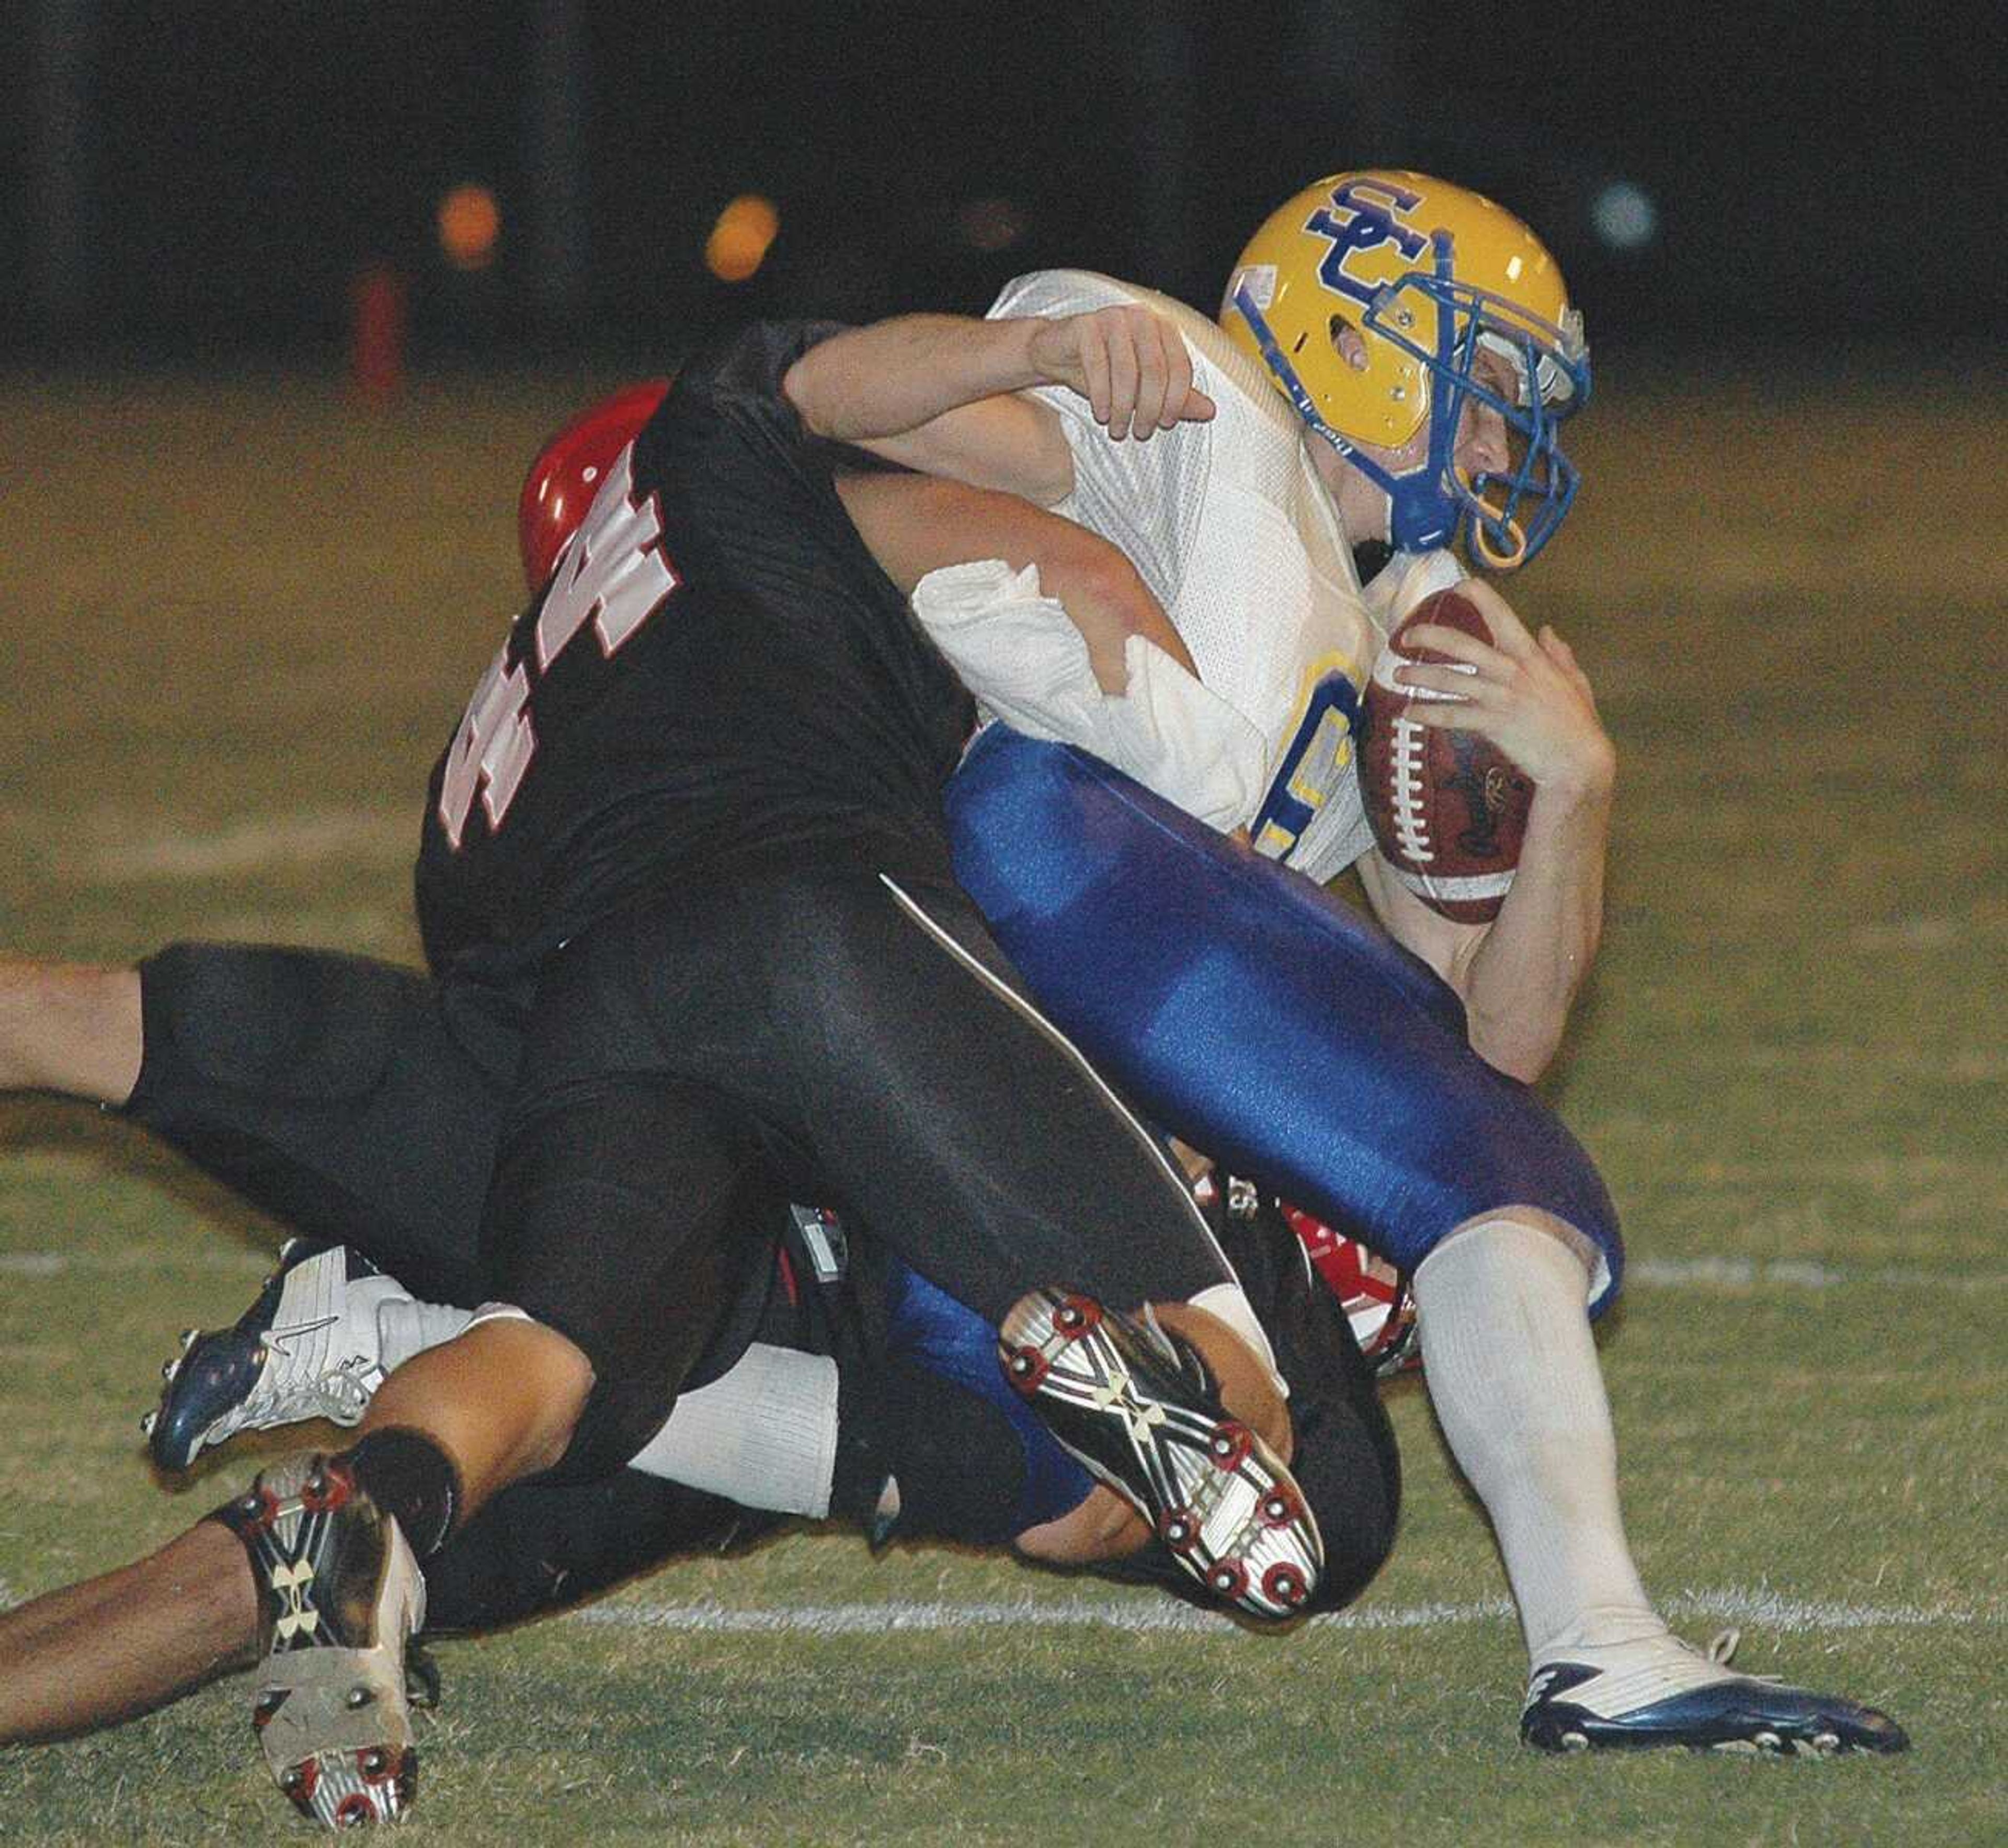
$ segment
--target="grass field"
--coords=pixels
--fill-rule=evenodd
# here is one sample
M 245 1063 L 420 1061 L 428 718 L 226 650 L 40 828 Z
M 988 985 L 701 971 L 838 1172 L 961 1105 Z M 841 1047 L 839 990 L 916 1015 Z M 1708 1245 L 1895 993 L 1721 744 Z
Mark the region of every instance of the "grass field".
M 2008 884 L 2003 860 L 2008 486 L 1978 465 L 2008 415 L 2008 387 L 1904 398 L 1736 384 L 1703 404 L 1614 368 L 1579 436 L 1591 486 L 1567 535 L 1515 596 L 1577 641 L 1624 760 L 1607 950 L 1556 1095 L 1602 1164 L 1628 1221 L 1633 1284 L 1605 1346 L 1636 1549 L 1648 1582 L 1694 1636 L 1740 1624 L 1743 1667 L 1844 1687 L 1901 1717 L 1918 1748 L 1901 1762 L 1547 1761 L 1514 1742 L 1522 1662 L 1490 1540 L 1410 1385 L 1393 1394 L 1409 1486 L 1398 1556 L 1349 1619 L 1271 1639 L 1189 1620 L 1144 1594 L 1038 1578 L 999 1561 L 805 1535 L 641 1583 L 582 1617 L 444 1651 L 447 1703 L 424 1730 L 419 1841 L 1142 1842 L 1955 1845 L 2008 1843 Z M 465 380 L 424 386 L 385 419 L 362 418 L 323 380 L 275 377 L 230 384 L 0 383 L 0 946 L 120 959 L 178 935 L 274 938 L 414 959 L 406 881 L 425 770 L 511 610 L 514 487 L 537 439 L 602 380 Z M 179 1487 L 149 1474 L 134 1426 L 176 1329 L 236 1313 L 277 1234 L 115 1121 L 41 1101 L 0 1104 L 0 1600 L 26 1597 L 167 1538 L 244 1476 L 241 1456 Z M 282 1838 L 295 1829 L 254 1763 L 241 1687 L 228 1685 L 111 1736 L 0 1758 L 0 1838 L 54 1843 Z

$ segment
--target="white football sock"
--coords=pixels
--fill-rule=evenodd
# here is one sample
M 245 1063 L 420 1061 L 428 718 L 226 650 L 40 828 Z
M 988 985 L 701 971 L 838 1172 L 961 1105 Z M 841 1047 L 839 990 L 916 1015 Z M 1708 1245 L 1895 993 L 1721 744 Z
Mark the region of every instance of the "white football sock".
M 1412 1278 L 1426 1386 L 1450 1449 L 1490 1514 L 1518 1607 L 1530 1661 L 1538 1666 L 1576 1647 L 1643 1641 L 1667 1634 L 1641 1584 L 1624 1535 L 1617 1487 L 1614 1433 L 1586 1309 L 1589 1277 L 1585 1264 L 1559 1238 L 1524 1220 L 1496 1217 L 1460 1229 L 1426 1257 Z
M 728 1498 L 742 1506 L 821 1518 L 828 1514 L 838 1434 L 838 1369 L 833 1359 L 755 1341 L 737 1364 L 716 1381 L 680 1396 L 666 1424 L 631 1461 L 631 1468 Z
M 408 1296 L 384 1302 L 377 1307 L 376 1317 L 380 1363 L 387 1373 L 421 1352 L 440 1345 L 464 1331 L 473 1320 L 473 1312 L 448 1306 L 423 1302 Z
M 838 1371 L 833 1360 L 755 1342 L 734 1367 L 713 1383 L 680 1397 L 664 1426 L 631 1461 L 632 1468 L 755 1507 L 821 1518 L 828 1513 L 838 1431 Z M 387 1373 L 415 1354 L 444 1344 L 481 1321 L 528 1318 L 512 1305 L 487 1304 L 477 1312 L 401 1297 L 377 1306 L 380 1362 Z

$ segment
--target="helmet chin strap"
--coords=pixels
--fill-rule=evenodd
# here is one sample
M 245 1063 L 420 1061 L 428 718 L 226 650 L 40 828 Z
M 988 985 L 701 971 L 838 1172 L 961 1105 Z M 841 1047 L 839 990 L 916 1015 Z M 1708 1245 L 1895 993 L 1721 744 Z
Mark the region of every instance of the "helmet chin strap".
M 1453 465 L 1453 475 L 1471 511 L 1469 543 L 1480 560 L 1490 568 L 1506 572 L 1518 568 L 1529 556 L 1529 540 L 1523 526 L 1504 509 L 1497 508 L 1487 501 L 1472 477 Z M 1494 535 L 1500 535 L 1506 542 L 1503 550 L 1496 546 Z

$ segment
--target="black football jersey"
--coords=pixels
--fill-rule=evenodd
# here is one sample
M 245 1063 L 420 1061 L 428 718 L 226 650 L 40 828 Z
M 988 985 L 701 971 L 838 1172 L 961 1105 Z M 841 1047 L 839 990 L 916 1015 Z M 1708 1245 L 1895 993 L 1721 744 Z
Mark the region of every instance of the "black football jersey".
M 686 366 L 659 411 L 608 473 L 544 592 L 516 620 L 432 775 L 416 880 L 421 928 L 431 966 L 494 977 L 518 973 L 596 918 L 663 882 L 680 861 L 847 838 L 939 843 L 941 785 L 953 769 L 972 719 L 969 698 L 857 535 L 834 490 L 833 464 L 845 453 L 807 437 L 780 383 L 792 361 L 835 327 L 758 323 L 716 341 Z

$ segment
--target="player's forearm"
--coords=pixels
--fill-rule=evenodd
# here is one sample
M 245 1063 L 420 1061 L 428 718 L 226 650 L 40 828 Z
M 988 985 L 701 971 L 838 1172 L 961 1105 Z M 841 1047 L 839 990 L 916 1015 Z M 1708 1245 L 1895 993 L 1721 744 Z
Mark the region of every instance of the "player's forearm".
M 1084 529 L 1073 528 L 1066 543 L 1050 543 L 1036 553 L 1028 549 L 1024 561 L 1039 564 L 1043 592 L 1059 601 L 1086 644 L 1097 683 L 1105 694 L 1120 695 L 1127 691 L 1126 652 L 1130 636 L 1140 635 L 1197 679 L 1199 674 L 1191 654 L 1164 610 L 1126 557 Z M 1072 540 L 1075 532 L 1086 544 Z
M 985 320 L 936 314 L 913 314 L 846 330 L 816 345 L 794 363 L 784 379 L 783 389 L 809 429 L 818 436 L 853 443 L 909 433 L 952 409 L 1041 382 L 1029 356 L 1034 320 Z
M 1576 785 L 1542 786 L 1530 811 L 1518 869 L 1499 913 L 1469 962 L 1463 987 L 1472 1047 L 1494 1066 L 1531 1083 L 1545 1071 L 1561 1046 L 1571 1009 L 1593 962 L 1601 936 L 1605 864 L 1614 780 L 1612 762 L 1607 756 Z
M 1035 318 L 993 320 L 914 314 L 847 330 L 815 345 L 793 365 L 783 383 L 785 392 L 812 434 L 864 447 L 917 471 L 1020 495 L 1044 507 L 1062 500 L 1073 486 L 1073 459 L 1058 419 L 1045 405 L 1012 394 L 1044 379 L 1032 355 L 1034 338 L 1044 323 Z
M 1127 558 L 1106 541 L 1073 522 L 1012 496 L 973 489 L 958 482 L 889 474 L 840 476 L 837 492 L 868 548 L 894 584 L 909 595 L 926 574 L 942 567 L 995 557 L 1016 571 L 1036 564 L 1044 594 L 1058 601 L 1087 646 L 1091 667 L 1103 692 L 1121 694 L 1126 688 L 1126 651 L 1130 636 L 1140 635 L 1197 677 L 1192 657 L 1158 601 Z

